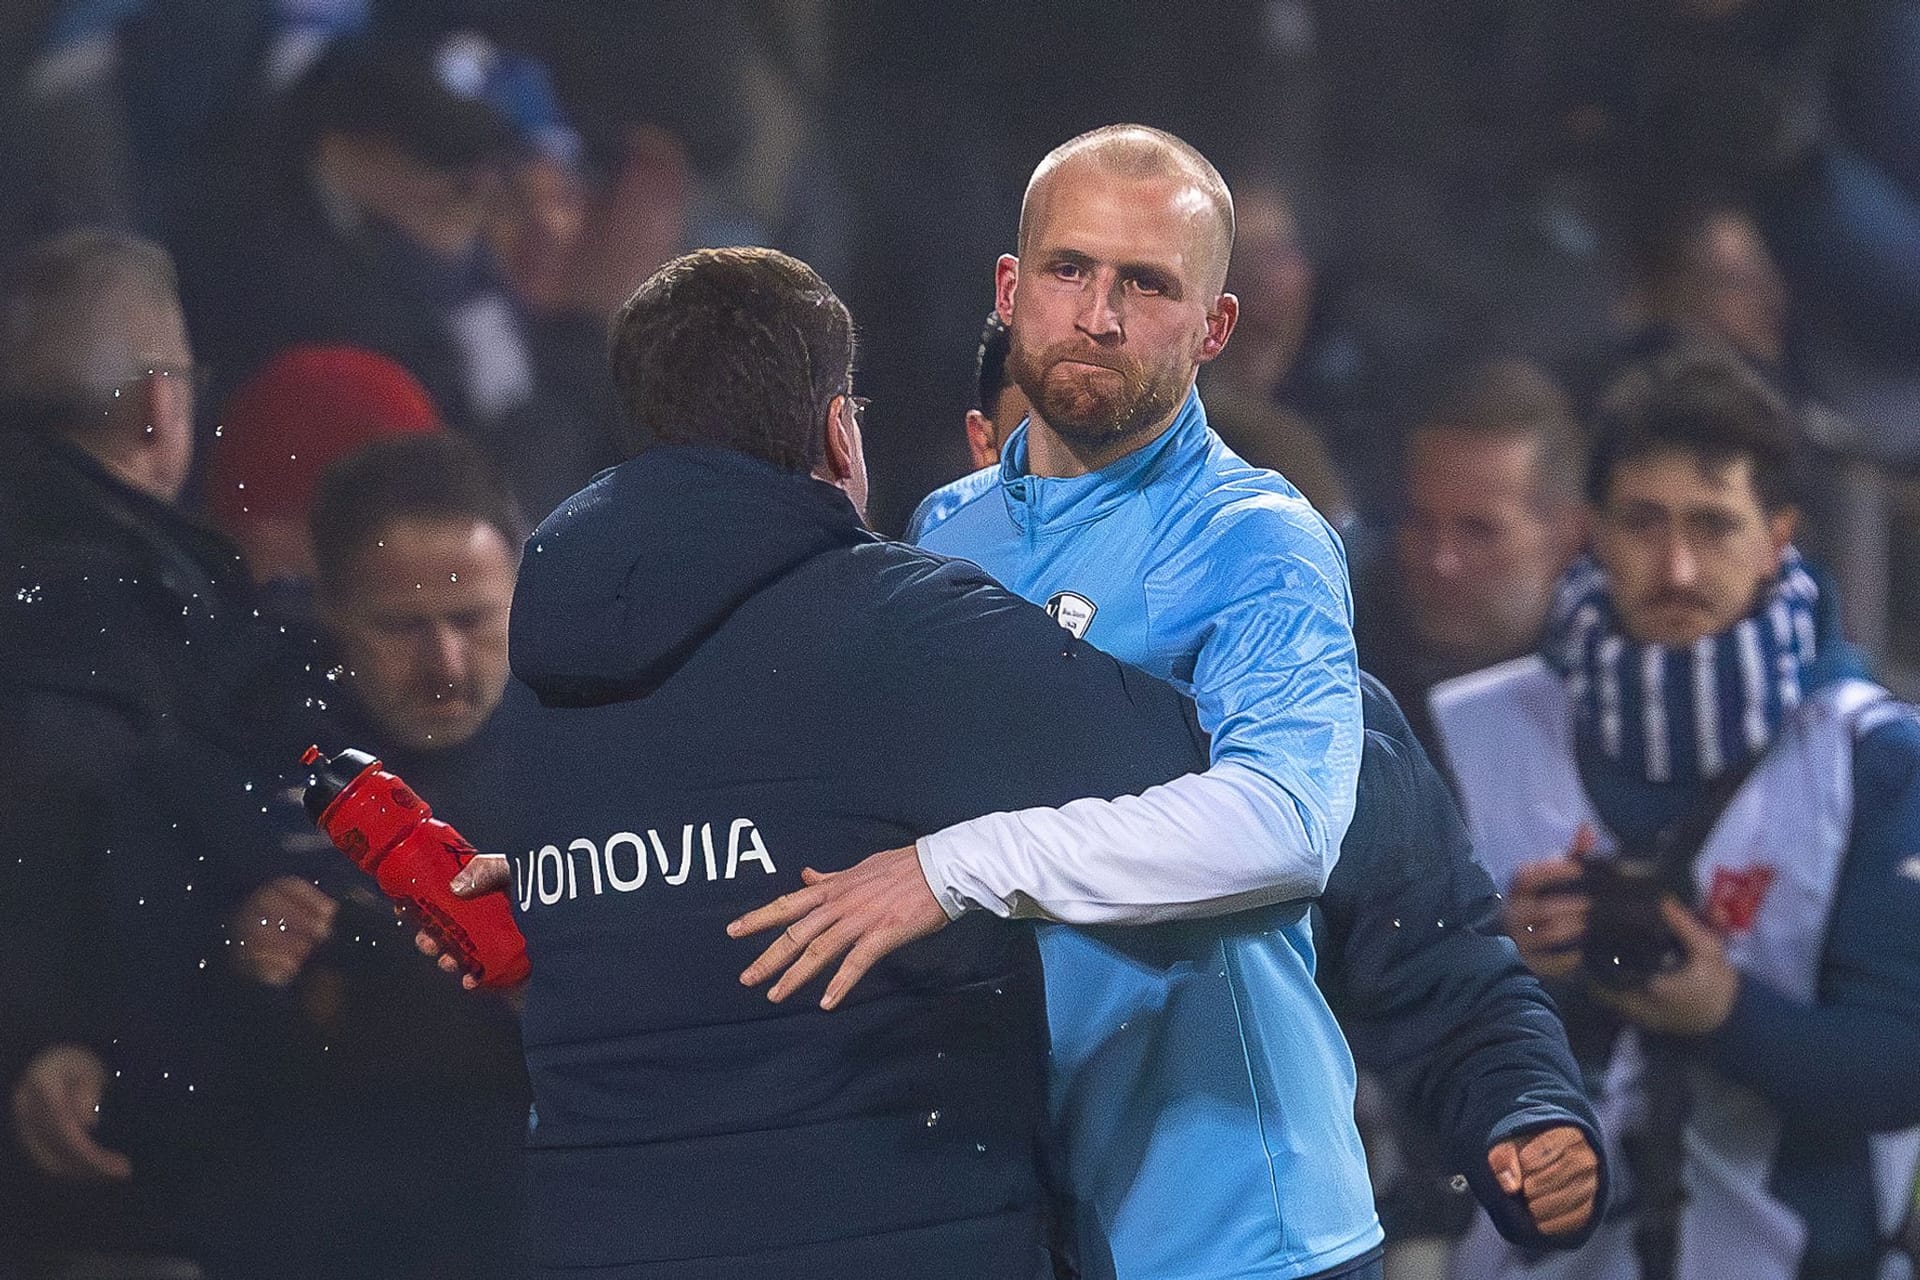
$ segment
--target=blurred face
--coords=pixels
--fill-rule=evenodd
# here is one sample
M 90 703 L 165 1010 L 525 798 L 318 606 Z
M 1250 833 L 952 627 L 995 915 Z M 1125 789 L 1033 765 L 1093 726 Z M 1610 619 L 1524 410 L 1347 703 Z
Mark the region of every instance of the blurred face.
M 415 158 L 396 142 L 376 135 L 356 135 L 334 132 L 322 136 L 317 152 L 322 172 L 355 201 L 394 224 L 422 247 L 445 258 L 458 258 L 471 251 L 480 238 L 504 184 L 499 171 L 485 164 L 455 169 L 442 168 Z
M 1118 177 L 1089 162 L 1068 161 L 1053 173 L 1044 195 L 1033 198 L 1024 258 L 1002 257 L 997 274 L 999 314 L 1010 329 L 1009 376 L 1029 402 L 1039 425 L 1067 444 L 1091 470 L 1155 438 L 1178 411 L 1200 363 L 1213 359 L 1224 346 L 1237 316 L 1237 300 L 1217 291 L 1224 264 L 1213 234 L 1213 213 L 1202 190 L 1183 180 Z
M 580 178 L 566 165 L 544 156 L 531 159 L 514 168 L 505 199 L 499 202 L 488 221 L 487 238 L 493 252 L 521 300 L 538 313 L 562 309 L 569 300 L 569 271 L 586 225 L 586 194 Z
M 149 490 L 168 502 L 178 501 L 192 466 L 195 404 L 192 357 L 182 312 L 177 306 L 148 303 L 129 311 L 130 328 L 135 346 L 135 371 L 155 371 L 146 378 L 148 421 L 140 424 L 149 453 Z
M 1753 609 L 1762 590 L 1773 581 L 1797 519 L 1791 508 L 1770 514 L 1763 508 L 1753 484 L 1751 459 L 1742 457 L 1713 468 L 1691 453 L 1675 451 L 1626 462 L 1616 467 L 1596 532 L 1596 553 L 1608 574 L 1615 604 L 1627 633 L 1641 641 L 1678 648 L 1726 630 Z
M 1730 345 L 1750 358 L 1770 365 L 1783 359 L 1788 298 L 1782 275 L 1756 226 L 1742 215 L 1727 213 L 1708 219 L 1689 248 L 1684 267 L 1657 296 L 1656 306 L 1673 322 L 1703 332 Z
M 1431 426 L 1412 437 L 1408 465 L 1408 510 L 1397 536 L 1397 557 L 1416 633 L 1428 647 L 1463 664 L 1482 665 L 1526 651 L 1539 636 L 1557 580 L 1579 547 L 1581 521 L 1575 504 L 1543 505 L 1535 443 L 1524 438 L 1489 437 Z
M 379 727 L 409 749 L 433 749 L 459 745 L 475 735 L 497 707 L 507 682 L 508 617 L 517 570 L 517 554 L 504 537 L 488 523 L 460 520 L 407 521 L 392 523 L 363 548 L 352 567 L 346 598 L 323 602 L 322 616 L 342 655 L 359 698 Z
M 1250 336 L 1269 349 L 1281 375 L 1293 364 L 1305 335 L 1313 307 L 1315 273 L 1301 243 L 1292 209 L 1277 192 L 1255 190 L 1235 194 L 1236 236 L 1230 284 L 1242 303 L 1248 319 L 1236 353 L 1249 354 L 1244 345 Z

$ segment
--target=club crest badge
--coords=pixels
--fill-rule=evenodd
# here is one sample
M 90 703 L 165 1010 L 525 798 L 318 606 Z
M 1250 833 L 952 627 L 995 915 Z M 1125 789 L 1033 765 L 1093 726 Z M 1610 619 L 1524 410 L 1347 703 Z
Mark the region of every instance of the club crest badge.
M 1757 915 L 1776 878 L 1775 868 L 1758 865 L 1742 870 L 1715 867 L 1705 912 L 1707 922 L 1723 934 L 1739 935 L 1751 932 Z
M 1076 638 L 1084 638 L 1099 607 L 1085 597 L 1070 591 L 1060 591 L 1047 598 L 1045 609 L 1049 616 Z

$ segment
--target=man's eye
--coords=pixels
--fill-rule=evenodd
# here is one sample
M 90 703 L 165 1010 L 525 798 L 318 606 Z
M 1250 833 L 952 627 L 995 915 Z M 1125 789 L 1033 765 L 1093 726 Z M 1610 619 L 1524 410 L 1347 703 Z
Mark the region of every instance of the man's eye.
M 1724 516 L 1704 516 L 1694 519 L 1693 524 L 1698 535 L 1711 540 L 1723 540 L 1733 535 L 1738 529 L 1737 521 Z
M 1130 287 L 1137 293 L 1150 296 L 1157 296 L 1165 292 L 1164 284 L 1154 277 L 1132 277 L 1129 281 Z
M 1648 533 L 1656 531 L 1664 522 L 1661 516 L 1656 513 L 1641 511 L 1629 511 L 1619 515 L 1616 520 L 1620 528 L 1631 533 Z
M 1054 266 L 1053 273 L 1057 278 L 1064 280 L 1078 280 L 1082 274 L 1082 270 L 1078 264 L 1070 263 L 1059 263 Z

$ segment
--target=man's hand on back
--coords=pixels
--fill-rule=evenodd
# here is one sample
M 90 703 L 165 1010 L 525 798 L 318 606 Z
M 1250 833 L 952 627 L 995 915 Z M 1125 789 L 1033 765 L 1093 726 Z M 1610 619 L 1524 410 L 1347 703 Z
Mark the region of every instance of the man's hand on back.
M 736 920 L 727 927 L 728 936 L 739 938 L 781 927 L 784 932 L 740 975 L 743 985 L 756 986 L 779 974 L 767 997 L 778 1003 L 844 956 L 820 1003 L 823 1009 L 833 1009 L 878 960 L 905 944 L 933 934 L 950 921 L 926 882 L 916 848 L 911 845 L 878 853 L 842 872 L 823 874 L 808 868 L 802 874 L 806 886 Z

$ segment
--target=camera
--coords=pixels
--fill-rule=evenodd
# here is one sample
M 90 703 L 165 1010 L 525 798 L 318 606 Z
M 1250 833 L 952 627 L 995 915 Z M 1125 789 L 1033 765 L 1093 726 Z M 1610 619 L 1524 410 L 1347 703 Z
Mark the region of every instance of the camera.
M 1662 916 L 1662 900 L 1671 889 L 1662 858 L 1625 850 L 1611 857 L 1588 852 L 1578 855 L 1583 874 L 1571 888 L 1588 896 L 1591 904 L 1583 956 L 1583 971 L 1594 983 L 1617 991 L 1641 987 L 1653 978 L 1678 967 L 1684 958 L 1681 946 Z

